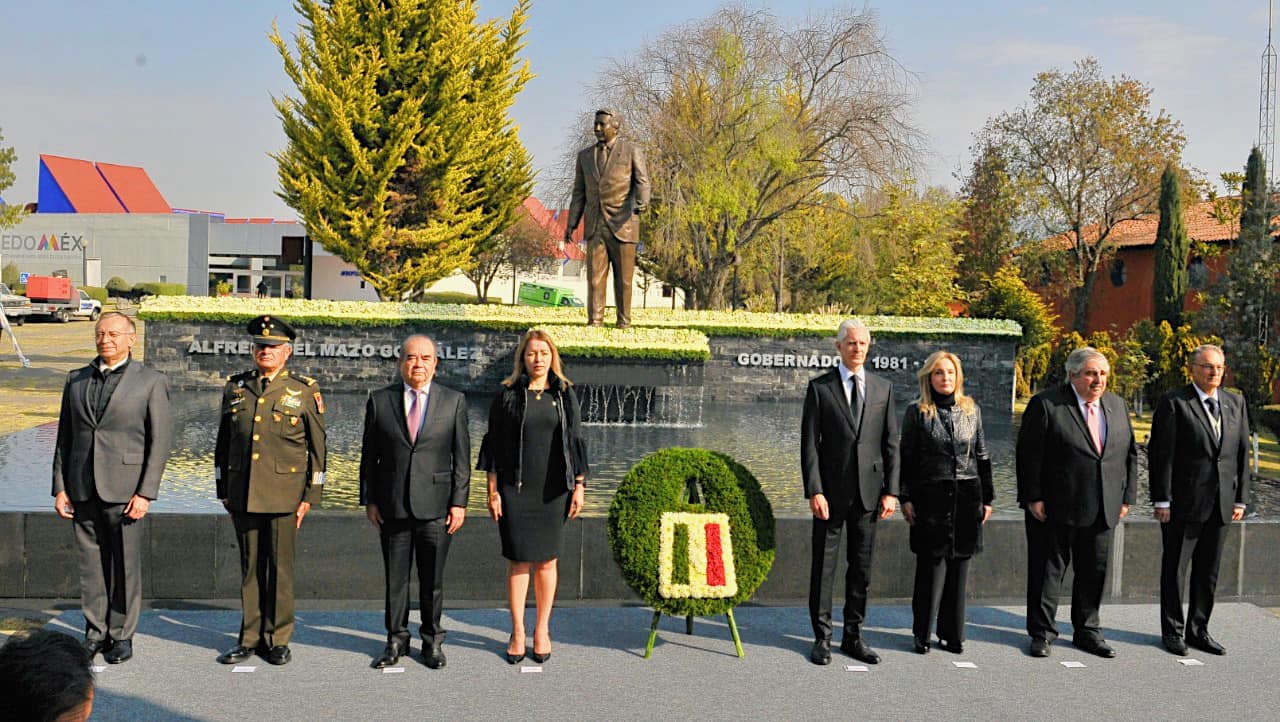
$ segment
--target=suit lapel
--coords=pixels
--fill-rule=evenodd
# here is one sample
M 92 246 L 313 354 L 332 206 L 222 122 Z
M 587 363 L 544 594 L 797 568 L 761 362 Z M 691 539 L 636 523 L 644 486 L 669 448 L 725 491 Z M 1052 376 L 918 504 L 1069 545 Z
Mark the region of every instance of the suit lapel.
M 95 372 L 92 363 L 87 369 L 87 373 L 83 374 L 80 379 L 72 383 L 71 388 L 73 403 L 78 404 L 84 417 L 93 425 L 97 426 L 97 418 L 89 402 L 87 392 L 90 383 Z
M 138 370 L 134 366 L 137 362 L 131 359 L 125 367 L 121 378 L 108 401 L 101 418 L 97 420 L 100 425 L 122 401 L 119 399 L 128 399 L 133 392 L 137 379 Z
M 837 368 L 833 374 L 833 378 L 829 383 L 829 387 L 834 397 L 837 406 L 841 408 L 843 417 L 856 438 L 858 427 L 853 417 L 848 398 L 845 393 L 844 382 L 840 370 Z M 864 398 L 863 408 L 865 414 L 865 409 L 866 403 Z
M 1190 408 L 1192 415 L 1199 421 L 1205 437 L 1208 442 L 1208 447 L 1215 455 L 1220 445 L 1220 440 L 1215 438 L 1212 423 L 1204 406 L 1193 384 L 1186 387 L 1186 402 Z M 1223 428 L 1225 433 L 1225 426 L 1226 410 L 1221 405 L 1223 394 L 1219 392 L 1218 399 L 1223 419 Z
M 395 386 L 387 388 L 386 392 L 396 426 L 406 443 L 412 447 L 413 443 L 409 438 L 407 422 L 407 411 L 404 400 L 404 387 L 402 383 Z
M 602 170 L 598 165 L 596 161 L 596 151 L 599 145 L 594 145 L 584 151 L 584 154 L 587 155 L 593 175 L 598 182 L 602 174 Z
M 417 440 L 421 440 L 425 438 L 429 429 L 442 411 L 436 408 L 441 405 L 436 403 L 435 390 L 431 389 L 428 394 L 426 400 L 427 407 L 424 416 L 421 427 L 418 432 Z
M 1085 441 L 1086 446 L 1096 455 L 1100 456 L 1094 443 L 1081 409 L 1079 401 L 1072 387 L 1068 384 L 1064 389 L 1070 413 Z

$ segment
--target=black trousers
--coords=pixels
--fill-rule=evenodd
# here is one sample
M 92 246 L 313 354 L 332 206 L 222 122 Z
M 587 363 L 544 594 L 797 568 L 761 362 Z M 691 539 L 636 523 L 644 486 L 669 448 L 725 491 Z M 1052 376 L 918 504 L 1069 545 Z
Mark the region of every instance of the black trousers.
M 913 635 L 920 640 L 929 640 L 933 618 L 937 618 L 937 633 L 939 638 L 951 642 L 964 642 L 967 574 L 971 558 L 952 558 L 935 556 L 931 554 L 917 554 L 912 602 L 913 620 Z
M 397 642 L 402 650 L 407 650 L 411 636 L 408 629 L 409 609 L 410 573 L 416 555 L 419 586 L 419 600 L 421 621 L 420 632 L 425 645 L 436 646 L 443 643 L 445 635 L 441 622 L 443 603 L 443 575 L 451 537 L 447 532 L 446 518 L 424 520 L 410 519 L 386 519 L 381 526 L 380 537 L 385 573 L 385 621 L 388 643 Z
M 1102 640 L 1099 611 L 1103 594 L 1113 532 L 1100 518 L 1088 527 L 1072 527 L 1049 520 L 1041 523 L 1026 511 L 1025 524 L 1028 551 L 1027 630 L 1031 637 L 1052 641 L 1059 637 L 1055 621 L 1059 598 L 1067 567 L 1073 565 L 1075 575 L 1071 600 L 1071 616 L 1075 641 Z
M 86 640 L 107 640 L 130 641 L 136 630 L 141 607 L 141 558 L 142 524 L 123 515 L 126 504 L 109 504 L 96 499 L 73 502 L 75 535 L 80 558 L 80 579 Z
M 240 552 L 242 612 L 242 621 L 239 644 L 248 648 L 288 646 L 295 624 L 294 565 L 297 531 L 295 514 L 264 514 L 231 512 Z
M 815 639 L 830 640 L 832 633 L 832 597 L 836 566 L 839 560 L 840 544 L 843 528 L 848 525 L 847 555 L 848 565 L 845 580 L 845 601 L 843 609 L 843 639 L 849 643 L 859 638 L 866 615 L 868 591 L 875 538 L 877 516 L 876 512 L 865 512 L 856 504 L 840 512 L 832 508 L 829 520 L 814 519 L 812 530 L 812 557 L 810 581 L 809 606 Z
M 1160 590 L 1162 635 L 1169 637 L 1197 637 L 1206 633 L 1208 622 L 1212 612 L 1220 563 L 1228 525 L 1223 522 L 1219 510 L 1215 508 L 1204 523 L 1172 521 L 1161 525 L 1162 550 Z M 1191 572 L 1187 615 L 1184 622 L 1181 593 L 1186 583 L 1188 566 Z

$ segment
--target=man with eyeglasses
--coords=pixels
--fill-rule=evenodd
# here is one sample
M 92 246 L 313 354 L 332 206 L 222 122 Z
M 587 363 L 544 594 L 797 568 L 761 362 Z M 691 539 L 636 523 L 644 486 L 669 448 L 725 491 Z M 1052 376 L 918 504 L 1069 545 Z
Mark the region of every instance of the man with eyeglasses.
M 166 376 L 130 358 L 136 335 L 134 320 L 118 312 L 102 313 L 95 326 L 95 343 L 98 355 L 91 364 L 70 373 L 63 391 L 52 471 L 52 490 L 57 515 L 74 521 L 76 542 L 80 557 L 80 578 L 85 629 L 84 651 L 91 658 L 101 652 L 108 664 L 124 663 L 133 657 L 132 641 L 141 608 L 141 522 L 157 494 L 172 442 L 172 428 Z
M 1206 343 L 1193 351 L 1189 367 L 1193 383 L 1165 394 L 1154 412 L 1149 445 L 1150 491 L 1156 519 L 1161 523 L 1162 548 L 1160 587 L 1162 642 L 1169 652 L 1181 656 L 1187 653 L 1188 645 L 1211 654 L 1224 655 L 1227 650 L 1209 635 L 1208 622 L 1212 612 L 1223 543 L 1229 523 L 1243 519 L 1249 495 L 1250 477 L 1247 462 L 1249 427 L 1244 397 L 1221 388 L 1225 367 L 1223 349 Z M 1189 566 L 1191 573 L 1187 614 L 1184 618 L 1181 596 Z
M 292 659 L 289 644 L 295 626 L 294 563 L 297 532 L 312 505 L 319 503 L 325 478 L 326 434 L 323 399 L 315 379 L 285 370 L 297 333 L 289 323 L 275 316 L 263 315 L 252 319 L 246 328 L 254 343 L 255 369 L 229 377 L 223 393 L 220 424 L 215 445 L 215 473 L 217 497 L 231 515 L 240 552 L 242 622 L 237 645 L 217 658 L 221 664 L 237 664 L 259 652 L 270 665 L 285 665 Z

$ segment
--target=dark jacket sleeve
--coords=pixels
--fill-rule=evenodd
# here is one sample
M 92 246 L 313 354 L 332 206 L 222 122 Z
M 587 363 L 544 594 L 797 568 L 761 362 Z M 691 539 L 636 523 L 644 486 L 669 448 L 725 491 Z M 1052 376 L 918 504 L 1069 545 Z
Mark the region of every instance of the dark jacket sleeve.
M 919 410 L 918 403 L 912 403 L 907 408 L 904 415 L 901 430 L 899 453 L 902 459 L 900 470 L 899 498 L 902 503 L 910 503 L 913 484 L 917 481 L 916 462 L 919 457 Z
M 376 407 L 372 391 L 370 392 L 366 402 L 359 473 L 359 505 L 364 506 L 374 502 L 370 497 L 370 493 L 378 465 L 379 459 L 376 426 Z
M 991 457 L 985 441 L 985 432 L 980 408 L 975 403 L 974 410 L 976 417 L 975 439 L 973 447 L 973 451 L 982 490 L 983 505 L 991 505 L 994 500 L 994 489 Z
M 1031 399 L 1023 414 L 1016 443 L 1015 460 L 1019 505 L 1023 507 L 1032 502 L 1043 501 L 1042 472 L 1043 448 L 1047 433 L 1048 415 L 1043 395 L 1039 394 Z
M 899 425 L 895 410 L 894 396 L 892 384 L 885 382 L 888 387 L 887 402 L 885 407 L 884 432 L 881 442 L 884 465 L 884 487 L 881 495 L 898 496 L 900 483 Z
M 1136 438 L 1129 416 L 1127 405 L 1121 400 L 1121 407 L 1123 414 L 1123 419 L 1129 433 L 1129 442 L 1126 454 L 1126 483 L 1123 503 L 1127 505 L 1133 505 L 1137 499 L 1138 475 L 1138 456 Z
M 59 421 L 52 468 L 52 496 L 66 491 L 64 472 L 65 458 L 69 454 L 72 441 L 72 428 L 70 399 L 72 374 L 69 373 L 65 382 L 60 405 Z
M 146 443 L 143 473 L 135 493 L 149 500 L 157 498 L 164 471 L 171 451 L 173 436 L 173 425 L 171 417 L 169 393 L 167 379 L 164 375 L 156 372 L 156 377 L 149 391 L 145 423 Z
M 819 452 L 820 437 L 820 412 L 817 387 L 814 381 L 809 381 L 803 404 L 801 427 L 801 448 L 800 453 L 802 477 L 805 499 L 809 498 L 816 494 L 823 493 Z
M 584 481 L 589 475 L 589 466 L 586 440 L 582 428 L 580 404 L 572 388 L 568 388 L 566 395 L 568 402 L 566 410 L 566 424 L 569 428 L 569 447 L 574 477 Z
M 454 418 L 452 454 L 453 460 L 452 469 L 453 477 L 449 505 L 455 507 L 466 507 L 469 495 L 470 481 L 470 455 L 471 451 L 468 424 L 467 400 L 464 394 L 458 392 Z
M 1250 499 L 1252 476 L 1248 462 L 1249 442 L 1251 426 L 1248 411 L 1248 406 L 1242 397 L 1237 397 L 1241 410 L 1241 415 L 1244 420 L 1244 427 L 1239 434 L 1240 440 L 1238 447 L 1235 451 L 1237 458 L 1237 471 L 1238 477 L 1235 504 L 1248 504 Z
M 500 389 L 491 401 L 486 432 L 483 438 L 477 461 L 476 469 L 488 472 L 497 472 L 499 467 L 499 456 L 502 452 L 497 448 L 506 433 L 505 415 L 503 407 L 503 399 L 504 391 Z
M 1177 422 L 1174 395 L 1170 393 L 1164 395 L 1158 403 L 1152 417 L 1151 429 L 1147 447 L 1148 452 L 1149 490 L 1151 502 L 1171 502 L 1173 466 L 1173 460 L 1177 431 Z

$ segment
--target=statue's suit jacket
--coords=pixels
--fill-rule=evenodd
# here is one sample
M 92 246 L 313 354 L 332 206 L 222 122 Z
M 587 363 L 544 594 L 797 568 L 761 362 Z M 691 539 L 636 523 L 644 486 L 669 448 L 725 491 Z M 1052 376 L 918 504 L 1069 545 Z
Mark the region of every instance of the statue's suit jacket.
M 403 382 L 398 382 L 371 392 L 367 401 L 359 478 L 360 505 L 376 504 L 383 517 L 389 519 L 435 519 L 445 517 L 450 506 L 467 507 L 470 472 L 470 448 L 466 399 L 464 395 L 433 381 L 430 386 L 426 413 L 415 441 L 410 440 L 406 423 Z
M 1150 489 L 1152 502 L 1169 502 L 1173 521 L 1204 523 L 1213 512 L 1219 513 L 1224 524 L 1230 523 L 1234 504 L 1249 502 L 1250 475 L 1247 460 L 1249 429 L 1246 404 L 1243 397 L 1220 388 L 1217 393 L 1220 405 L 1222 431 L 1221 440 L 1215 438 L 1208 416 L 1193 386 L 1188 385 L 1164 395 L 1154 413 L 1149 446 Z
M 88 400 L 87 391 L 95 370 L 91 364 L 70 372 L 63 392 L 52 473 L 52 491 L 54 495 L 65 491 L 73 503 L 97 498 L 108 504 L 125 504 L 135 494 L 150 499 L 156 499 L 172 441 L 172 429 L 166 376 L 134 360 L 130 360 L 101 417 L 97 418 Z
M 584 236 L 588 241 L 596 238 L 602 224 L 606 225 L 615 238 L 624 243 L 638 242 L 639 229 L 637 210 L 643 210 L 649 205 L 651 189 L 645 161 L 639 147 L 621 138 L 616 138 L 605 168 L 598 168 L 595 159 L 595 145 L 586 148 L 578 153 L 567 227 L 570 231 L 578 226 L 579 220 L 584 220 Z

